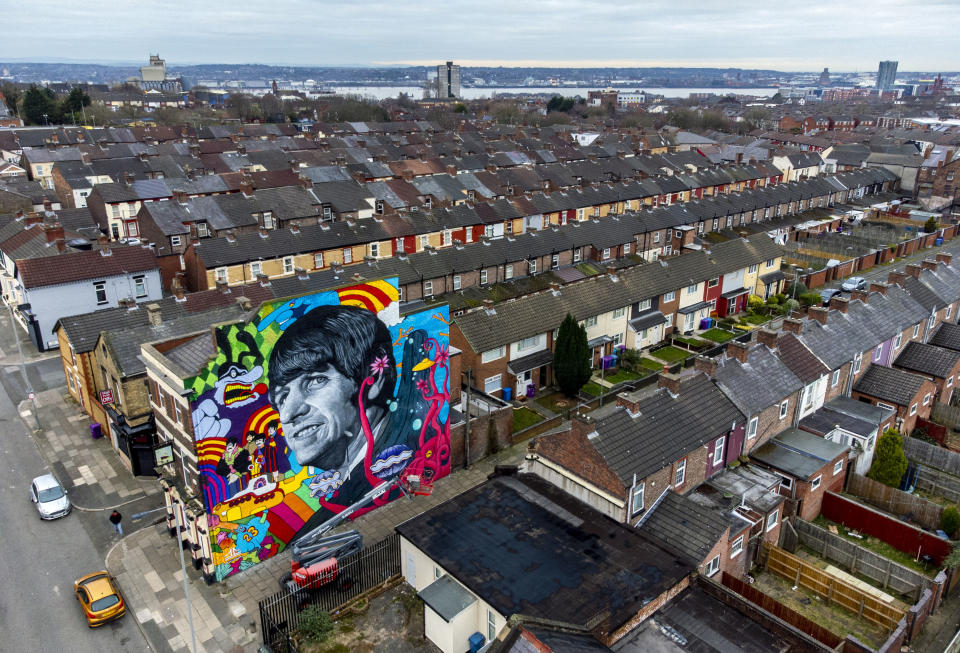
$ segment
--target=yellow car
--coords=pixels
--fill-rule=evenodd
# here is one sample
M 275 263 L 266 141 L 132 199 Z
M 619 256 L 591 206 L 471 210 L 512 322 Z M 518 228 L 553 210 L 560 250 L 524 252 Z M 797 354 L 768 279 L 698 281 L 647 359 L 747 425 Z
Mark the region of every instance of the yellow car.
M 74 592 L 84 611 L 88 624 L 91 628 L 99 626 L 123 616 L 126 612 L 126 607 L 122 596 L 114 578 L 105 570 L 87 575 L 76 580 L 74 584 Z

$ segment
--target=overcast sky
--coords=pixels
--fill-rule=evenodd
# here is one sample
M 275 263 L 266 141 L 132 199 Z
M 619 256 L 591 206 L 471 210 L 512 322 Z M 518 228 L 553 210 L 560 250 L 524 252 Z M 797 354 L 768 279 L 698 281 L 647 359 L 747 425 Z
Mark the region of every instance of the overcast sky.
M 899 60 L 899 70 L 960 70 L 960 0 L 845 0 L 765 3 L 754 0 L 465 0 L 388 2 L 356 0 L 195 0 L 187 3 L 150 0 L 16 0 L 6 3 L 2 13 L 6 37 L 0 43 L 0 60 L 129 62 L 144 63 L 150 53 L 159 53 L 174 69 L 177 63 L 256 63 L 317 66 L 334 65 L 434 64 L 451 58 L 464 65 L 685 66 L 764 68 L 787 70 L 875 71 L 880 59 Z

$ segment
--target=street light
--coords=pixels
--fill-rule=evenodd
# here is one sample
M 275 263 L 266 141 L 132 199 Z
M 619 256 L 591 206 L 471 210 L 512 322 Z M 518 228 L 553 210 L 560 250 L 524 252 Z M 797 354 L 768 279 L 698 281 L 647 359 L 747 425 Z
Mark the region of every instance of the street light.
M 45 121 L 45 125 L 48 126 L 49 126 L 48 118 L 48 114 L 44 113 L 43 116 Z
M 186 604 L 192 641 L 191 653 L 196 653 L 197 649 L 196 642 L 196 635 L 194 627 L 188 581 L 183 552 L 180 523 L 177 515 L 175 516 L 176 532 L 183 582 L 186 599 Z M 158 508 L 138 513 L 132 514 L 131 521 L 137 521 L 145 516 L 162 510 L 166 511 L 166 505 Z

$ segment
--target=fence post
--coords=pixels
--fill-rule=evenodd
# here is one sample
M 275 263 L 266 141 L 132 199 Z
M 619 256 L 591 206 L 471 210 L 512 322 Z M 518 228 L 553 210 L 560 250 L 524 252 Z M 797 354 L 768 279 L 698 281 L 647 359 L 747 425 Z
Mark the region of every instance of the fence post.
M 865 597 L 862 593 L 861 595 L 858 612 L 858 618 L 862 618 L 863 612 L 864 607 Z
M 886 572 L 884 576 L 883 584 L 883 588 L 886 589 L 888 585 L 888 583 L 891 573 L 892 562 L 888 558 L 887 563 Z

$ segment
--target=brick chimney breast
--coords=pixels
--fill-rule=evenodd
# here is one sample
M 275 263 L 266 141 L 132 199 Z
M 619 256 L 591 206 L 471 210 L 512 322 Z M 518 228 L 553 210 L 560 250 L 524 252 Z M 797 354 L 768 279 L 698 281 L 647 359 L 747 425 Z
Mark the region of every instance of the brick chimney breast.
M 921 263 L 922 268 L 933 271 L 937 271 L 937 262 L 932 260 L 922 260 Z
M 952 257 L 951 253 L 941 252 L 936 254 L 936 260 L 943 263 L 947 265 L 951 265 Z
M 901 272 L 895 271 L 891 271 L 888 275 L 888 284 L 894 285 L 900 285 L 902 286 L 907 277 L 907 275 Z
M 679 375 L 666 372 L 661 372 L 658 377 L 658 387 L 665 388 L 671 395 L 675 397 L 679 395 L 680 387 L 680 379 Z
M 757 335 L 757 341 L 769 348 L 775 350 L 777 347 L 778 332 L 771 329 L 765 329 L 758 330 Z
M 699 355 L 695 358 L 694 365 L 694 369 L 705 374 L 709 377 L 713 377 L 716 371 L 717 363 L 715 359 L 705 356 Z
M 823 325 L 827 324 L 828 314 L 828 309 L 824 307 L 810 307 L 808 310 L 808 316 L 812 319 L 818 322 Z
M 869 285 L 869 290 L 871 293 L 876 292 L 881 294 L 886 295 L 889 285 L 885 283 L 879 282 L 874 282 Z
M 830 299 L 829 309 L 836 310 L 842 313 L 847 313 L 849 302 L 848 298 L 838 297 L 835 296 Z
M 913 276 L 915 278 L 919 278 L 921 273 L 923 269 L 922 267 L 914 264 L 907 264 L 905 267 L 905 271 L 907 275 Z
M 783 321 L 782 329 L 787 332 L 799 335 L 802 333 L 803 324 L 801 320 L 792 318 L 788 318 Z
M 726 350 L 728 357 L 737 359 L 740 363 L 746 363 L 748 357 L 749 347 L 746 343 L 742 343 L 736 340 L 732 340 L 727 343 L 727 348 Z

